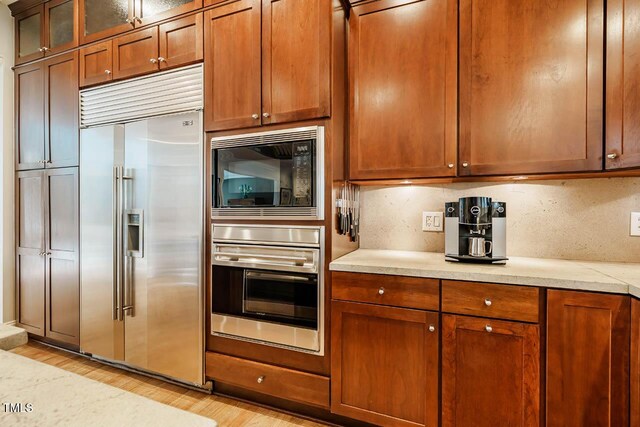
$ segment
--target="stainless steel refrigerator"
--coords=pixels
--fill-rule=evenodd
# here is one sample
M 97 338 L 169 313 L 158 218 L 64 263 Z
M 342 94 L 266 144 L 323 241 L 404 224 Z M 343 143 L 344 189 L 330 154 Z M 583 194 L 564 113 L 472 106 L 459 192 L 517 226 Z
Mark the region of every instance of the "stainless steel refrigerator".
M 89 125 L 81 130 L 80 196 L 81 250 L 81 351 L 96 357 L 199 386 L 203 385 L 203 299 L 202 268 L 203 246 L 203 135 L 201 110 L 148 118 L 135 117 L 116 123 Z

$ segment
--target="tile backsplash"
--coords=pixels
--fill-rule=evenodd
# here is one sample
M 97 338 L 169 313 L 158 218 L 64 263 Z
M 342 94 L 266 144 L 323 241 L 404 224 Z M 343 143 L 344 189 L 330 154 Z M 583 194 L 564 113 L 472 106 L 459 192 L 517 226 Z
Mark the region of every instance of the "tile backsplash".
M 363 207 L 361 215 L 361 248 L 444 252 L 444 233 L 422 232 L 421 221 L 423 211 L 443 211 L 445 202 L 468 196 L 485 196 L 507 203 L 507 255 L 514 256 L 620 262 L 640 262 L 640 237 L 629 237 L 630 215 L 631 211 L 640 211 L 640 178 L 603 178 L 578 180 L 536 181 L 508 183 L 461 183 L 426 186 L 378 187 L 362 187 L 361 196 Z

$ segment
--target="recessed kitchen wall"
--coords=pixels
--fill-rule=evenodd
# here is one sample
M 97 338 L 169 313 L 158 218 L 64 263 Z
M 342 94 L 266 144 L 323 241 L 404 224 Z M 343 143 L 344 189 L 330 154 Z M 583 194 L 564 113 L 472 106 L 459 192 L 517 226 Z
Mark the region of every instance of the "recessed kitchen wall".
M 580 180 L 536 181 L 509 183 L 462 183 L 426 186 L 381 187 L 362 187 L 361 196 L 363 207 L 361 215 L 361 248 L 444 252 L 444 233 L 423 232 L 421 228 L 422 211 L 443 211 L 445 202 L 472 195 L 491 197 L 495 200 L 507 202 L 507 255 L 516 256 L 601 261 L 640 262 L 640 237 L 629 237 L 630 211 L 640 211 L 640 178 L 609 178 Z

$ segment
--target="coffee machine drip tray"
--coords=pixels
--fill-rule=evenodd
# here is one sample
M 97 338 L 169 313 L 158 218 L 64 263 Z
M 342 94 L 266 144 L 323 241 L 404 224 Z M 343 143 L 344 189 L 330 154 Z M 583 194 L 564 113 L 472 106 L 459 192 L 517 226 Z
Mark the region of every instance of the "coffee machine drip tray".
M 505 264 L 508 258 L 504 257 L 475 257 L 468 255 L 448 255 L 444 256 L 446 261 L 455 262 L 477 263 L 492 264 Z

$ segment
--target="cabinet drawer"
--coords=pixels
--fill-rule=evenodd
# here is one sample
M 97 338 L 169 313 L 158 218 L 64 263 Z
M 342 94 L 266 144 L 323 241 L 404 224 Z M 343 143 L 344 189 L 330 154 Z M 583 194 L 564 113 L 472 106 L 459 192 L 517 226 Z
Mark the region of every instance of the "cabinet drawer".
M 539 301 L 540 289 L 533 287 L 528 287 L 453 281 L 442 281 L 442 312 L 471 315 L 537 323 L 539 319 Z
M 329 408 L 329 378 L 289 369 L 233 357 L 216 353 L 206 352 L 206 376 L 220 382 L 252 390 L 264 394 L 323 408 Z
M 332 299 L 378 304 L 437 311 L 439 307 L 439 281 L 435 279 L 429 279 L 399 276 L 335 272 L 332 275 Z

